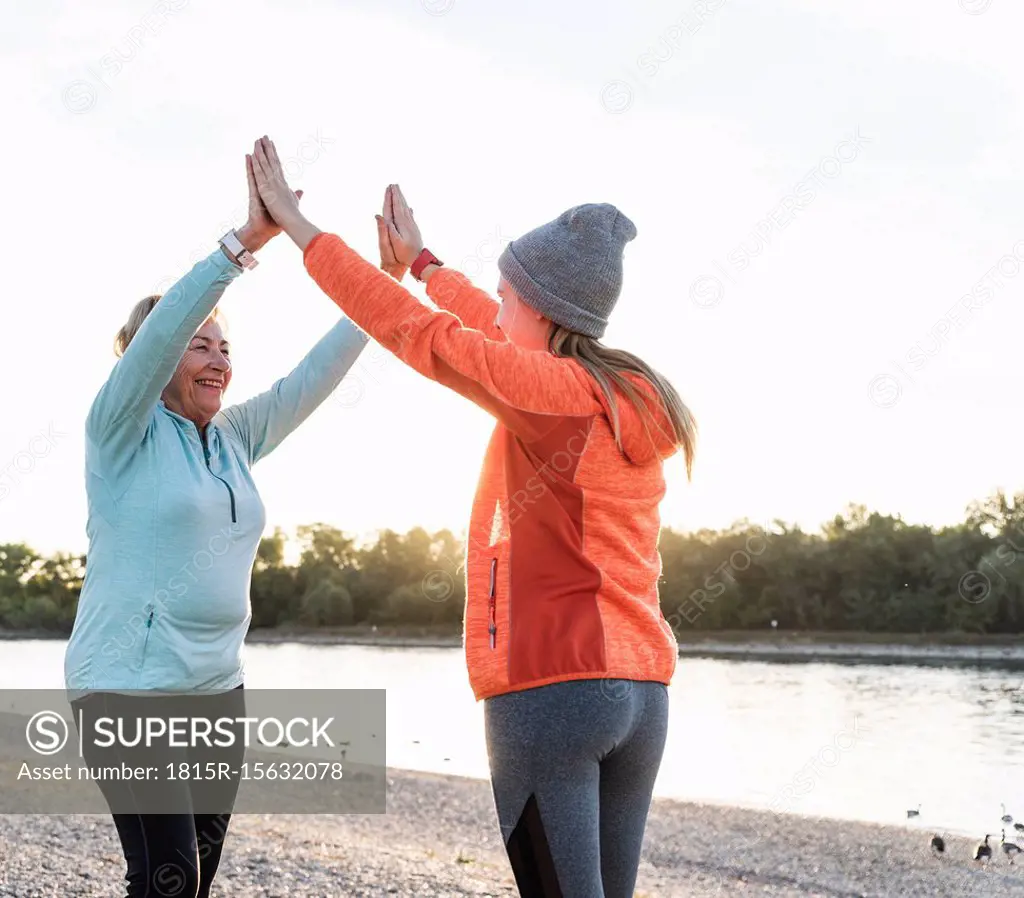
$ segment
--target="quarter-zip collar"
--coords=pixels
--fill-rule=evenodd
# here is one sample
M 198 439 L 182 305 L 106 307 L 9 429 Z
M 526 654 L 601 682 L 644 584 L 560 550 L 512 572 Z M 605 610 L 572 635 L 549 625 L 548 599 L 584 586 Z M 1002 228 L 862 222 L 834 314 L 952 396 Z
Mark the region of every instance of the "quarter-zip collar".
M 158 401 L 158 407 L 177 422 L 179 426 L 187 435 L 188 440 L 199 448 L 203 458 L 204 464 L 209 474 L 226 488 L 229 498 L 231 523 L 235 526 L 238 522 L 236 500 L 235 493 L 228 481 L 215 473 L 211 464 L 211 458 L 219 453 L 219 435 L 218 430 L 212 421 L 206 426 L 206 437 L 205 441 L 194 421 L 168 409 L 162 399 Z
M 190 440 L 196 442 L 205 453 L 215 454 L 219 444 L 218 430 L 212 421 L 207 425 L 205 442 L 196 422 L 169 409 L 161 398 L 158 403 L 158 407 L 177 422 L 188 435 Z

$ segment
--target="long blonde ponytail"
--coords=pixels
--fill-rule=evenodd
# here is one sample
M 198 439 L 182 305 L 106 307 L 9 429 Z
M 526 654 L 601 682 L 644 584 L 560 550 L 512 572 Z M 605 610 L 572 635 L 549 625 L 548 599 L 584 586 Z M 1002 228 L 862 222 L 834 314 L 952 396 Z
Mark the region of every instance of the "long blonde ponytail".
M 650 384 L 657 395 L 671 423 L 674 433 L 667 435 L 683 450 L 688 480 L 692 478 L 692 467 L 696 448 L 697 426 L 695 419 L 670 382 L 640 359 L 628 352 L 604 346 L 596 340 L 555 324 L 549 340 L 549 350 L 557 356 L 574 359 L 597 381 L 612 411 L 611 422 L 617 445 L 622 449 L 621 431 L 616 392 L 620 392 L 635 409 L 650 434 L 652 428 L 662 430 L 643 395 L 625 375 L 630 374 L 637 375 Z

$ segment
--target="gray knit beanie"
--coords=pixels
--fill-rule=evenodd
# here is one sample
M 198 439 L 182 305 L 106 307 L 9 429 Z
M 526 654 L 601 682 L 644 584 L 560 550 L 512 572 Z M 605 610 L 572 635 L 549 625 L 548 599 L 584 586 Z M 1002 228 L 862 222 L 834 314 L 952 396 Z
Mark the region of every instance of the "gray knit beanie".
M 623 278 L 622 267 L 624 246 L 638 234 L 632 221 L 611 204 L 585 204 L 571 208 L 553 220 L 510 242 L 497 261 L 503 277 L 526 303 L 557 324 L 595 339 L 603 335 L 611 312 L 619 297 Z

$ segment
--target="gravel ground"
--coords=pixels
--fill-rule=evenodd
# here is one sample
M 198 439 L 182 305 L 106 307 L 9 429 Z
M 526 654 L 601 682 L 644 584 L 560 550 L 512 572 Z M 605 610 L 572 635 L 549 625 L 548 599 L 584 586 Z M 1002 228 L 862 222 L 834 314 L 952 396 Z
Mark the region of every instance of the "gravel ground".
M 974 845 L 964 840 L 948 839 L 946 856 L 934 859 L 921 832 L 658 800 L 652 812 L 636 896 L 670 896 L 770 896 L 774 898 L 844 898 L 890 896 L 901 898 L 995 898 L 1024 895 L 1024 862 L 1009 866 L 996 845 L 996 860 L 982 868 L 969 859 Z M 481 781 L 389 770 L 388 815 L 369 816 L 240 816 L 232 823 L 214 893 L 219 898 L 311 898 L 315 896 L 422 896 L 434 898 L 517 895 L 496 828 L 489 786 Z M 22 898 L 109 898 L 122 894 L 123 863 L 110 818 L 87 816 L 0 816 L 0 895 Z

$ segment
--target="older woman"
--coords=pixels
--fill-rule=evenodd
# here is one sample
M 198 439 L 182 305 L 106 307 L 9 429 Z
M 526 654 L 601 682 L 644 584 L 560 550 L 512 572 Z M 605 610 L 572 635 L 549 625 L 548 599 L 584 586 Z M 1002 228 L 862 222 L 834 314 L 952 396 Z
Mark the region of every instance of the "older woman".
M 137 304 L 115 340 L 120 357 L 92 405 L 85 427 L 89 542 L 87 571 L 65 662 L 65 678 L 77 716 L 141 716 L 160 707 L 158 693 L 197 694 L 211 715 L 236 717 L 242 708 L 243 644 L 250 620 L 249 578 L 266 517 L 250 468 L 278 447 L 336 388 L 367 342 L 367 336 L 344 317 L 311 350 L 296 368 L 264 393 L 237 405 L 221 406 L 232 375 L 231 352 L 215 308 L 225 289 L 244 269 L 256 266 L 252 254 L 280 232 L 256 192 L 251 158 L 247 158 L 251 215 L 243 228 L 225 235 L 218 247 L 161 297 L 151 296 Z M 195 784 L 179 781 L 141 784 L 102 783 L 127 860 L 128 896 L 172 894 L 179 898 L 209 895 L 238 782 L 219 783 L 216 813 L 192 813 Z M 117 762 L 122 755 L 91 756 L 86 741 L 86 760 Z M 187 754 L 181 761 L 205 760 Z

